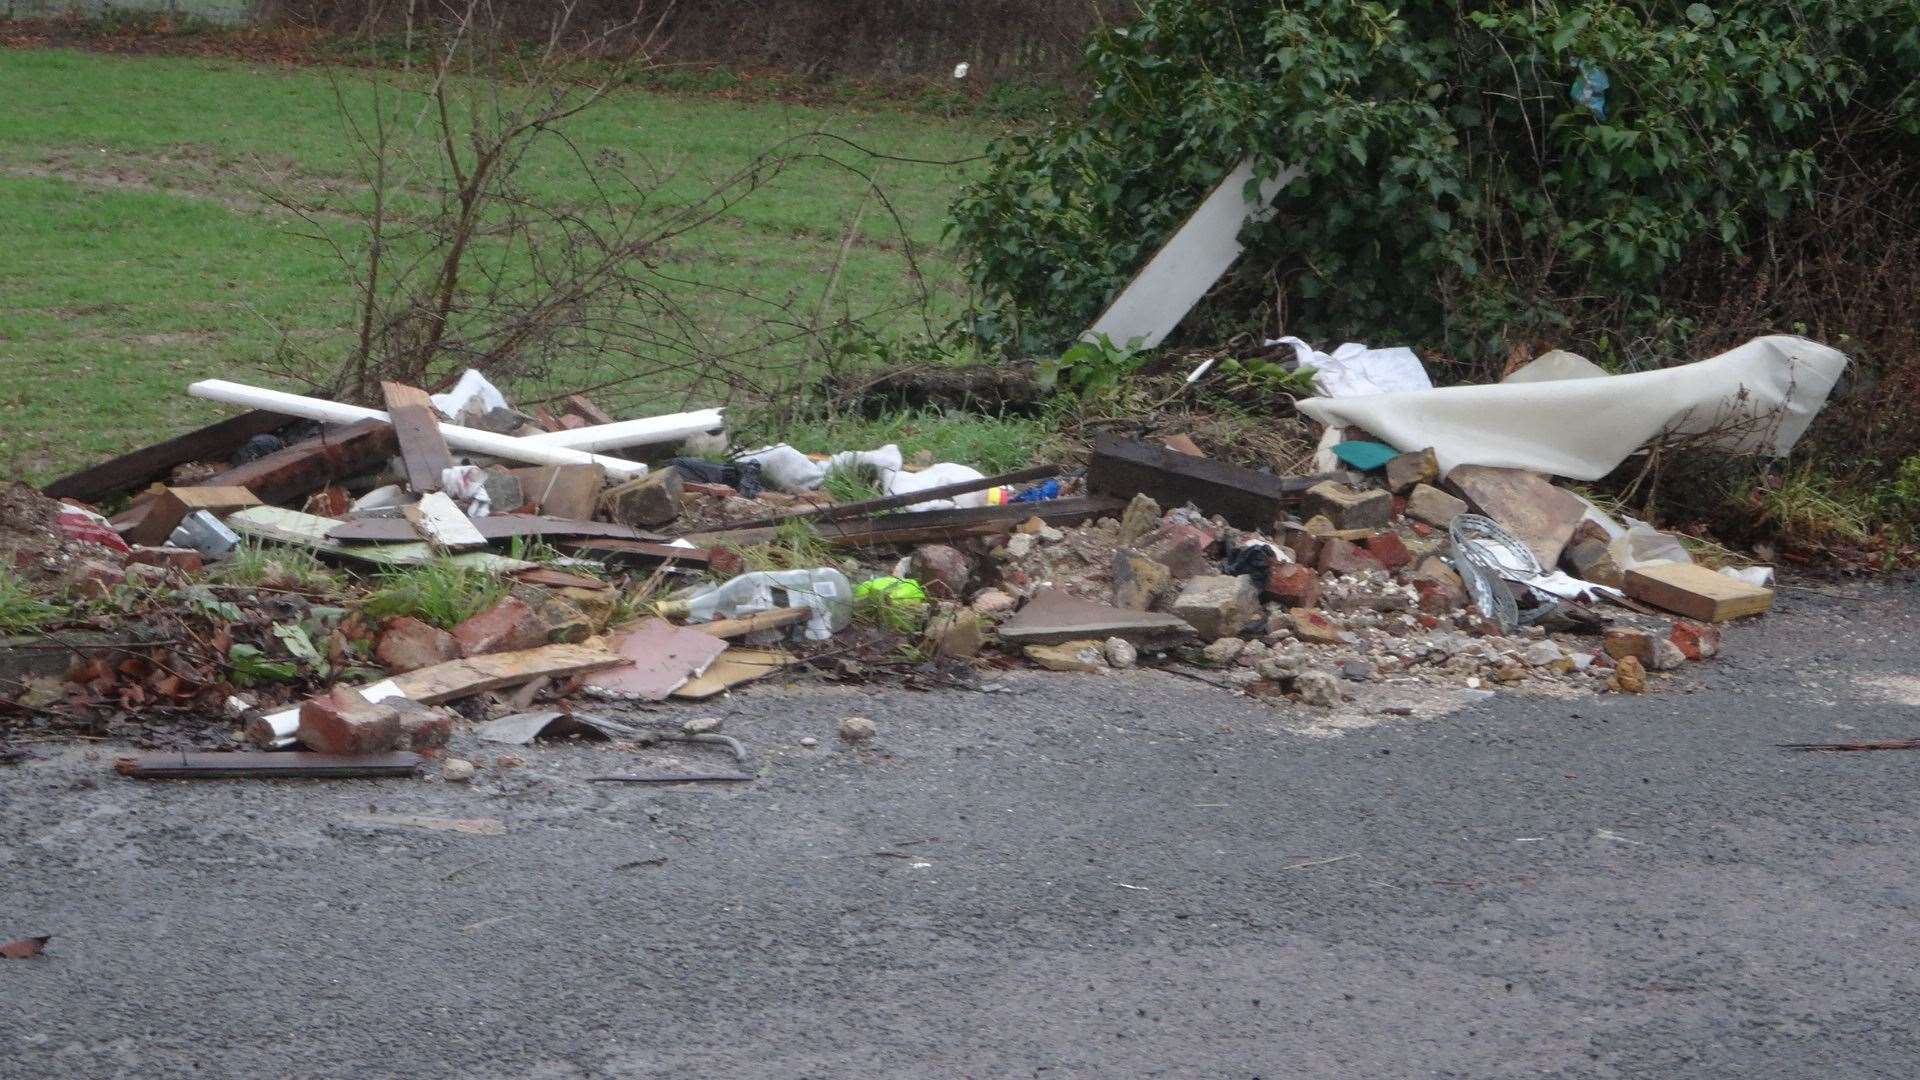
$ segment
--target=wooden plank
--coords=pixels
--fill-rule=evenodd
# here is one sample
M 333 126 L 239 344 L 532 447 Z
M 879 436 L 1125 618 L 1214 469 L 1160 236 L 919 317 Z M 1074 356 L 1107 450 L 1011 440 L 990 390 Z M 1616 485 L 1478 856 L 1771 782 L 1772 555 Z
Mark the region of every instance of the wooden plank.
M 987 534 L 1006 531 L 1034 516 L 1049 524 L 1075 524 L 1103 516 L 1116 515 L 1125 508 L 1125 501 L 1098 495 L 1010 505 L 903 513 L 849 521 L 822 523 L 817 529 L 822 540 L 840 546 L 863 546 Z M 774 540 L 777 529 L 763 527 L 691 534 L 685 538 L 696 544 L 746 546 Z
M 163 544 L 186 516 L 198 510 L 208 510 L 220 518 L 235 511 L 261 505 L 261 500 L 248 488 L 227 486 L 195 486 L 191 487 L 168 487 L 143 502 L 144 510 L 135 524 L 122 530 L 129 543 L 152 546 Z
M 1693 563 L 1667 563 L 1639 567 L 1626 571 L 1623 587 L 1628 596 L 1699 621 L 1716 622 L 1764 613 L 1771 608 L 1774 591 L 1725 576 Z
M 216 752 L 202 753 L 158 752 L 117 756 L 113 767 L 119 775 L 144 779 L 291 778 L 360 778 L 405 777 L 413 775 L 426 759 L 410 751 L 367 755 L 344 755 L 303 752 Z
M 501 514 L 472 520 L 471 524 L 484 540 L 490 541 L 523 537 L 541 537 L 598 538 L 634 541 L 658 541 L 664 539 L 661 535 L 616 523 L 556 518 L 549 516 Z M 392 518 L 362 518 L 338 522 L 328 535 L 328 539 L 336 541 L 378 541 L 401 542 L 417 538 L 417 534 L 408 520 Z
M 443 472 L 454 463 L 439 425 L 439 419 L 430 398 L 423 390 L 395 382 L 383 381 L 381 385 L 385 404 L 405 468 L 408 487 L 420 494 L 440 491 Z
M 431 546 L 444 551 L 456 551 L 486 546 L 488 539 L 446 494 L 436 491 L 424 495 L 418 503 L 403 507 L 404 520 Z
M 696 547 L 683 548 L 662 543 L 604 538 L 590 538 L 578 540 L 559 540 L 556 546 L 570 554 L 616 565 L 652 565 L 671 562 L 693 566 L 710 566 L 714 560 L 714 553 L 708 548 Z
M 724 619 L 701 623 L 688 623 L 687 628 L 721 638 L 731 638 L 743 636 L 749 633 L 788 626 L 807 621 L 811 614 L 811 609 L 804 607 L 789 607 L 769 610 L 738 618 Z
M 377 467 L 398 448 L 394 429 L 383 420 L 370 420 L 323 431 L 322 435 L 213 476 L 199 486 L 235 486 L 249 488 L 262 502 L 276 504 L 298 500 L 328 485 Z
M 613 423 L 614 419 L 583 394 L 574 393 L 567 396 L 564 400 L 566 411 L 593 425 L 604 425 Z
M 795 663 L 792 654 L 776 649 L 750 649 L 735 646 L 724 653 L 702 674 L 673 691 L 671 697 L 679 699 L 702 700 L 716 696 L 736 686 L 774 674 Z
M 555 644 L 527 650 L 482 655 L 444 663 L 395 676 L 391 681 L 403 697 L 425 704 L 437 704 L 490 690 L 526 683 L 541 677 L 559 677 L 620 666 L 629 662 L 624 658 L 596 645 Z
M 1153 444 L 1109 436 L 1096 441 L 1087 474 L 1088 491 L 1126 500 L 1143 493 L 1168 509 L 1192 503 L 1205 514 L 1225 517 L 1231 524 L 1244 529 L 1270 530 L 1306 489 L 1329 477 L 1280 477 L 1209 458 L 1196 457 Z
M 484 552 L 471 552 L 447 557 L 424 542 L 351 546 L 329 539 L 327 533 L 343 524 L 339 520 L 270 506 L 261 506 L 237 512 L 226 520 L 228 527 L 244 538 L 307 548 L 320 554 L 381 566 L 408 566 L 445 558 L 450 565 L 503 574 L 531 568 L 539 564 Z
M 253 436 L 270 433 L 290 423 L 286 416 L 262 410 L 253 410 L 64 476 L 47 485 L 43 491 L 51 498 L 69 498 L 96 503 L 169 477 L 173 467 L 190 462 L 227 459 Z
M 1057 465 L 1039 465 L 994 476 L 939 486 L 919 491 L 838 505 L 821 507 L 729 523 L 728 528 L 733 529 L 776 526 L 795 520 L 836 521 L 862 517 L 893 509 L 999 487 L 1047 479 L 1057 476 L 1063 469 Z

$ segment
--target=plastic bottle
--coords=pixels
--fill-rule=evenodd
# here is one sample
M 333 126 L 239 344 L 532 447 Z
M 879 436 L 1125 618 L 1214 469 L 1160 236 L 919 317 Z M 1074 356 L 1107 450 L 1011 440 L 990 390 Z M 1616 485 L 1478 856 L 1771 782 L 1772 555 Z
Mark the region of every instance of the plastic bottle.
M 804 635 L 811 640 L 826 640 L 850 623 L 852 612 L 852 587 L 843 573 L 831 568 L 749 572 L 685 601 L 688 621 L 697 622 L 739 617 L 784 607 L 808 607 L 813 613 L 804 626 Z

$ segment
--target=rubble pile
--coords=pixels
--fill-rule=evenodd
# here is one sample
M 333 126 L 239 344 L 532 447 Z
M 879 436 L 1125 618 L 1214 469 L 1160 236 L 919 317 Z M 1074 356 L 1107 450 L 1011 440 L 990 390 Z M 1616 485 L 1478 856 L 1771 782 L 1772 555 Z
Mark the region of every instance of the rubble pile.
M 380 775 L 442 751 L 461 724 L 484 721 L 516 733 L 733 742 L 710 732 L 642 729 L 579 711 L 595 702 L 702 701 L 775 673 L 845 679 L 894 675 L 940 686 L 1013 665 L 1087 674 L 1158 665 L 1252 696 L 1336 708 L 1371 683 L 1644 691 L 1655 674 L 1714 656 L 1720 621 L 1765 610 L 1765 586 L 1698 567 L 1646 525 L 1614 520 L 1537 473 L 1459 464 L 1443 475 L 1434 449 L 1398 452 L 1349 428 L 1306 476 L 1280 476 L 1200 456 L 1190 438 L 1099 440 L 1085 465 L 1043 464 L 996 476 L 892 447 L 810 456 L 783 445 L 736 452 L 718 409 L 619 422 L 577 395 L 525 414 L 472 372 L 443 396 L 388 383 L 382 411 L 209 380 L 190 391 L 253 411 L 55 481 L 44 496 L 18 485 L 0 494 L 0 554 L 30 587 L 59 600 L 0 648 L 0 733 L 48 734 L 66 724 L 146 742 L 165 719 L 187 744 L 249 744 L 255 753 L 122 764 L 131 775 Z M 822 490 L 838 470 L 858 470 L 880 495 L 841 503 Z

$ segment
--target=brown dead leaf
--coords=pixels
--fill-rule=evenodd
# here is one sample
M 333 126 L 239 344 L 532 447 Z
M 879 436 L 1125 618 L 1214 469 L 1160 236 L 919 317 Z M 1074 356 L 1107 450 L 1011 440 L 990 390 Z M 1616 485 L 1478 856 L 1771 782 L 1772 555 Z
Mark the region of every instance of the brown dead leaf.
M 0 958 L 22 959 L 41 956 L 46 945 L 50 940 L 51 934 L 17 939 L 0 945 Z

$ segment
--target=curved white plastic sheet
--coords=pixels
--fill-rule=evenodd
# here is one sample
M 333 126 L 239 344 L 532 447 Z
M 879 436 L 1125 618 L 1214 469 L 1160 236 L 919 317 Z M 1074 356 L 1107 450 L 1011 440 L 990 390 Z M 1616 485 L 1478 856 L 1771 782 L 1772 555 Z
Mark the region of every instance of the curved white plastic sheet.
M 1433 446 L 1443 473 L 1462 463 L 1523 469 L 1580 480 L 1598 479 L 1662 432 L 1703 433 L 1727 427 L 1726 448 L 1737 451 L 1783 455 L 1799 440 L 1849 362 L 1840 351 L 1803 338 L 1782 335 L 1759 338 L 1713 358 L 1672 368 L 1632 374 L 1561 378 L 1301 401 L 1299 411 L 1327 426 L 1356 426 L 1406 452 Z

